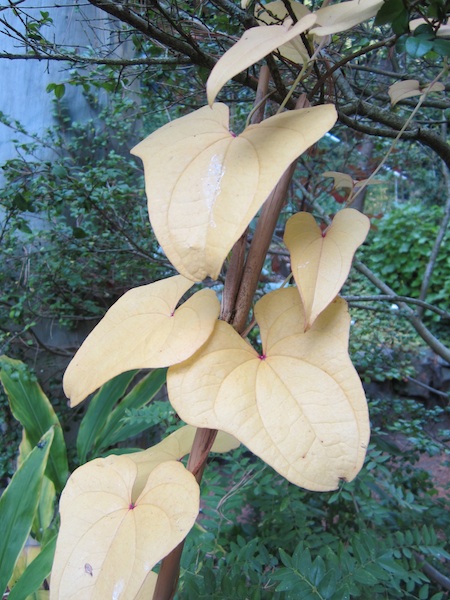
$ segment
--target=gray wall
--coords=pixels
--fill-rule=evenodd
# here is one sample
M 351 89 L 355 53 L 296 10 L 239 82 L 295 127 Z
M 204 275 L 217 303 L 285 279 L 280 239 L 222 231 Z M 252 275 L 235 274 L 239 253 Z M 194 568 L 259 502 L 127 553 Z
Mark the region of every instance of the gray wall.
M 9 117 L 20 121 L 27 131 L 31 133 L 40 134 L 54 123 L 53 112 L 53 103 L 54 95 L 46 92 L 47 84 L 64 82 L 70 76 L 67 63 L 51 61 L 0 59 L 0 110 Z M 61 2 L 58 8 L 51 8 L 49 0 L 26 0 L 18 6 L 31 16 L 40 16 L 40 9 L 49 12 L 54 24 L 42 28 L 42 34 L 53 43 L 74 47 L 81 54 L 85 53 L 89 47 L 104 50 L 112 47 L 118 26 L 117 22 L 107 17 L 106 13 L 84 2 L 79 9 L 74 2 Z M 81 121 L 94 116 L 79 90 L 71 86 L 66 86 L 65 103 L 73 120 Z M 23 138 L 14 134 L 8 127 L 0 123 L 0 165 L 15 155 L 15 148 L 12 140 L 16 137 Z M 0 28 L 0 52 L 16 53 L 24 53 L 24 47 L 17 41 L 4 34 L 6 28 L 4 24 Z M 14 27 L 23 32 L 24 28 L 20 19 L 8 9 L 1 12 L 0 16 Z M 95 24 L 95 30 L 89 26 L 88 20 Z M 42 158 L 48 158 L 45 150 Z

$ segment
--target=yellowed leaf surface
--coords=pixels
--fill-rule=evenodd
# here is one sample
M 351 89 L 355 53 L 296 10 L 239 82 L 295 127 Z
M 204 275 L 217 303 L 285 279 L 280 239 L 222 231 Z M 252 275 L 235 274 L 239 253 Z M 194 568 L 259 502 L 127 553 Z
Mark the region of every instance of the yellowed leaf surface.
M 169 259 L 178 271 L 194 281 L 202 281 L 208 274 L 215 280 L 227 255 L 291 162 L 326 133 L 335 124 L 336 112 L 334 106 L 328 105 L 282 113 L 245 129 L 237 138 L 228 129 L 229 109 L 223 104 L 215 104 L 212 108 L 204 107 L 163 127 L 151 135 L 133 149 L 133 153 L 143 159 L 150 220 L 156 236 Z
M 236 75 L 259 61 L 272 52 L 312 27 L 316 20 L 315 15 L 307 14 L 294 25 L 291 20 L 287 20 L 281 25 L 271 25 L 264 27 L 256 27 L 248 29 L 236 44 L 223 54 L 212 70 L 206 85 L 208 104 L 211 106 L 222 87 Z
M 266 25 L 270 25 L 283 23 L 289 16 L 285 5 L 282 0 L 276 0 L 265 5 L 255 4 L 255 16 L 257 20 Z M 300 37 L 298 36 L 276 49 L 285 58 L 296 63 L 303 63 L 309 61 L 309 55 L 307 50 Z M 311 14 L 308 8 L 298 2 L 292 2 L 291 7 L 298 21 Z
M 183 420 L 195 426 L 221 429 L 230 433 L 290 481 L 307 489 L 321 491 L 336 489 L 340 479 L 352 480 L 362 466 L 369 438 L 369 425 L 367 407 L 362 386 L 347 354 L 349 319 L 346 303 L 339 297 L 319 316 L 313 326 L 305 333 L 305 318 L 297 288 L 286 288 L 267 294 L 256 304 L 255 315 L 260 328 L 263 349 L 260 355 L 226 323 L 218 320 L 214 333 L 202 349 L 187 361 L 168 369 L 168 387 L 170 401 Z
M 436 82 L 427 86 L 423 86 L 421 87 L 418 80 L 403 80 L 395 83 L 389 87 L 388 93 L 390 97 L 392 106 L 394 106 L 400 101 L 410 97 L 423 95 L 423 93 L 438 92 L 445 90 L 445 86 L 440 82 Z
M 112 306 L 91 333 L 76 354 L 65 373 L 63 382 L 65 394 L 71 399 L 71 406 L 75 406 L 104 383 L 120 373 L 134 369 L 164 367 L 184 360 L 192 354 L 204 343 L 211 333 L 220 311 L 220 304 L 213 290 L 202 290 L 196 293 L 177 309 L 176 307 L 181 298 L 192 286 L 192 281 L 179 275 L 130 290 Z
M 331 171 L 327 171 L 322 174 L 322 176 L 327 177 L 332 177 L 334 181 L 334 188 L 344 188 L 352 190 L 354 186 L 353 178 L 348 174 L 340 172 Z
M 150 474 L 157 465 L 163 462 L 173 460 L 177 461 L 190 453 L 196 432 L 196 428 L 189 425 L 180 428 L 165 438 L 158 444 L 145 450 L 127 455 L 137 466 L 137 473 L 132 493 L 132 499 L 135 500 L 141 493 L 147 481 Z M 233 436 L 220 430 L 211 449 L 211 452 L 224 453 L 236 448 L 240 445 L 239 441 Z
M 339 292 L 349 273 L 353 256 L 356 250 L 363 242 L 366 237 L 370 227 L 370 221 L 366 216 L 354 209 L 343 209 L 336 214 L 331 225 L 323 233 L 310 213 L 298 213 L 289 219 L 286 225 L 284 241 L 291 255 L 291 269 L 299 291 L 305 311 L 306 318 L 304 327 L 309 328 L 321 312 L 329 305 Z
M 317 17 L 317 23 L 310 32 L 319 37 L 333 34 L 348 30 L 358 24 L 375 16 L 383 4 L 383 0 L 351 0 L 346 2 L 342 2 L 321 8 L 314 13 Z
M 51 600 L 95 600 L 106 599 L 135 600 L 136 594 L 152 584 L 151 568 L 183 540 L 195 522 L 199 508 L 199 488 L 192 474 L 180 463 L 175 461 L 165 462 L 155 467 L 141 493 L 133 504 L 131 495 L 137 471 L 135 463 L 126 456 L 111 456 L 104 459 L 97 459 L 78 468 L 71 476 L 62 494 L 60 504 L 61 524 L 51 578 Z

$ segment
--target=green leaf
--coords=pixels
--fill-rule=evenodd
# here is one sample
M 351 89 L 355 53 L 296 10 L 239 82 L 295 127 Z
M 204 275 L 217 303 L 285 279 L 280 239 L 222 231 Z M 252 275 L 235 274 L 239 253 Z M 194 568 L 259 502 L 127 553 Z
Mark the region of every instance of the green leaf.
M 80 465 L 85 463 L 90 452 L 91 452 L 100 445 L 101 435 L 107 420 L 112 411 L 114 406 L 123 395 L 132 380 L 138 371 L 134 370 L 123 373 L 117 376 L 102 386 L 96 394 L 92 398 L 86 413 L 80 425 L 77 441 L 77 449 Z
M 386 0 L 376 15 L 374 24 L 377 25 L 392 24 L 393 21 L 399 17 L 403 16 L 405 13 L 408 14 L 402 0 Z
M 30 563 L 20 578 L 9 593 L 8 600 L 22 600 L 30 595 L 38 589 L 51 572 L 56 545 L 57 535 L 55 534 L 42 549 L 38 556 Z
M 428 52 L 433 49 L 433 41 L 426 39 L 421 36 L 414 36 L 410 37 L 406 40 L 405 47 L 406 51 L 411 57 L 415 58 L 419 58 L 423 56 Z
M 372 586 L 378 584 L 378 579 L 364 568 L 359 568 L 354 572 L 353 576 L 356 581 L 365 585 Z
M 43 437 L 27 457 L 21 466 L 16 472 L 0 499 L 0 594 L 3 594 L 10 579 L 16 562 L 27 540 L 38 505 L 43 477 L 49 456 L 54 434 L 53 426 Z
M 450 40 L 440 39 L 435 39 L 433 43 L 433 50 L 438 54 L 441 56 L 450 56 Z
M 414 36 L 424 38 L 422 39 L 432 40 L 436 37 L 432 26 L 426 23 L 419 25 L 414 31 Z
M 166 380 L 167 369 L 154 369 L 149 373 L 138 383 L 134 387 L 121 401 L 116 407 L 110 415 L 106 423 L 97 447 L 99 451 L 126 439 L 128 435 L 126 432 L 126 426 L 122 421 L 125 416 L 127 410 L 136 409 L 140 408 L 152 400 L 159 391 Z M 148 427 L 143 422 L 141 432 Z M 133 434 L 139 432 L 133 426 Z
M 57 491 L 61 491 L 64 486 L 68 476 L 67 452 L 62 430 L 58 419 L 47 397 L 26 367 L 21 361 L 8 358 L 7 356 L 0 356 L 0 379 L 7 394 L 12 414 L 21 424 L 25 431 L 26 437 L 31 446 L 35 446 L 43 435 L 53 426 L 54 430 L 54 436 L 47 467 L 46 474 L 53 482 Z

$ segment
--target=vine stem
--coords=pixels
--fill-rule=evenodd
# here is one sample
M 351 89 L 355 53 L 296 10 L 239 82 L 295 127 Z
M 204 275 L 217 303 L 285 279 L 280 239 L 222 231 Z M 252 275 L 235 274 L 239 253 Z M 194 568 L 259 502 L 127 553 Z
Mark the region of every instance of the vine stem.
M 237 299 L 241 281 L 244 262 L 247 235 L 246 231 L 236 243 L 232 250 L 230 263 L 225 280 L 220 318 L 229 322 L 234 314 L 234 305 Z M 172 600 L 176 592 L 180 569 L 180 563 L 184 545 L 184 540 L 169 553 L 162 561 L 152 600 Z M 198 428 L 196 433 L 186 469 L 193 474 L 198 484 L 200 484 L 206 464 L 208 456 L 218 432 L 214 430 L 203 428 Z M 255 108 L 251 120 L 252 124 L 263 120 L 270 74 L 268 67 L 264 66 L 261 69 L 255 101 Z

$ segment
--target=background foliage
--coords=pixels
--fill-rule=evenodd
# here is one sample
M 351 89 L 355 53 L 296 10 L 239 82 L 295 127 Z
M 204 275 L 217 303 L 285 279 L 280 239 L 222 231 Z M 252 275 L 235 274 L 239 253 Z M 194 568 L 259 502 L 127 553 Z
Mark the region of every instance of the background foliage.
M 149 229 L 141 168 L 128 154 L 134 143 L 167 121 L 205 104 L 202 87 L 214 61 L 245 26 L 252 24 L 251 12 L 223 0 L 199 5 L 180 2 L 133 7 L 132 13 L 146 18 L 123 18 L 121 32 L 143 64 L 101 65 L 90 71 L 66 48 L 60 48 L 72 62 L 65 83 L 52 85 L 57 126 L 37 137 L 3 114 L 13 137 L 27 133 L 29 142 L 17 141 L 17 156 L 3 165 L 0 283 L 0 351 L 33 364 L 59 416 L 68 441 L 71 469 L 77 464 L 75 439 L 83 414 L 68 415 L 60 387 L 61 374 L 79 339 L 49 347 L 40 336 L 43 322 L 82 335 L 126 289 L 169 275 L 170 268 Z M 448 451 L 448 401 L 441 395 L 419 401 L 405 391 L 405 379 L 417 376 L 417 357 L 425 346 L 411 326 L 404 310 L 389 303 L 353 301 L 351 355 L 364 382 L 390 383 L 387 388 L 371 388 L 370 405 L 374 434 L 365 469 L 357 480 L 330 494 L 312 494 L 294 487 L 241 448 L 228 457 L 214 457 L 205 476 L 203 516 L 186 543 L 179 598 L 286 598 L 343 599 L 414 598 L 440 600 L 448 596 L 448 502 L 435 488 L 429 473 L 417 467 L 421 455 Z M 437 38 L 434 29 L 407 30 L 410 15 L 446 20 L 447 4 L 439 0 L 422 3 L 387 1 L 374 29 L 365 23 L 353 30 L 346 42 L 335 36 L 327 50 L 327 60 L 319 65 L 320 90 L 312 79 L 301 84 L 312 100 L 338 99 L 340 121 L 335 131 L 301 159 L 282 218 L 299 209 L 313 210 L 317 216 L 336 212 L 347 197 L 320 174 L 330 170 L 348 172 L 357 180 L 366 178 L 383 158 L 417 102 L 411 98 L 390 109 L 386 89 L 398 78 L 418 77 L 428 83 L 445 64 L 449 41 Z M 384 183 L 370 188 L 364 200 L 365 212 L 374 215 L 371 237 L 358 256 L 400 296 L 419 297 L 424 272 L 450 195 L 444 170 L 435 156 L 445 157 L 446 131 L 450 108 L 446 96 L 430 96 L 377 176 Z M 134 433 L 143 425 L 152 429 L 152 442 L 181 423 L 163 399 L 145 407 L 131 407 L 120 419 L 125 430 Z M 220 98 L 233 106 L 233 130 L 241 129 L 252 101 L 256 74 L 253 70 L 226 88 Z M 438 255 L 426 300 L 444 311 L 449 311 L 449 239 L 446 233 Z M 2 396 L 0 424 L 4 433 L 4 450 L 0 455 L 0 475 L 4 487 L 13 472 L 20 433 Z M 72 122 L 64 96 L 71 87 L 81 89 L 98 116 L 84 123 Z M 279 237 L 271 247 L 261 288 L 279 282 L 286 274 Z M 42 52 L 51 36 L 52 20 L 43 13 L 28 24 L 32 51 Z M 267 107 L 270 114 L 296 74 L 291 64 L 281 60 L 271 68 L 280 78 Z M 449 317 L 427 311 L 423 320 L 443 343 L 449 344 Z M 369 296 L 379 292 L 360 275 L 354 272 L 345 291 L 349 296 Z M 148 34 L 149 24 L 156 23 L 160 31 L 168 14 L 171 38 L 164 41 Z M 176 39 L 199 51 L 181 56 Z M 41 147 L 51 148 L 53 160 L 44 162 L 38 156 Z M 431 564 L 444 576 L 444 584 L 429 575 Z M 114 1 L 104 3 L 111 15 L 119 10 Z M 168 66 L 161 61 L 168 56 L 177 58 Z M 334 80 L 329 69 L 339 63 Z

